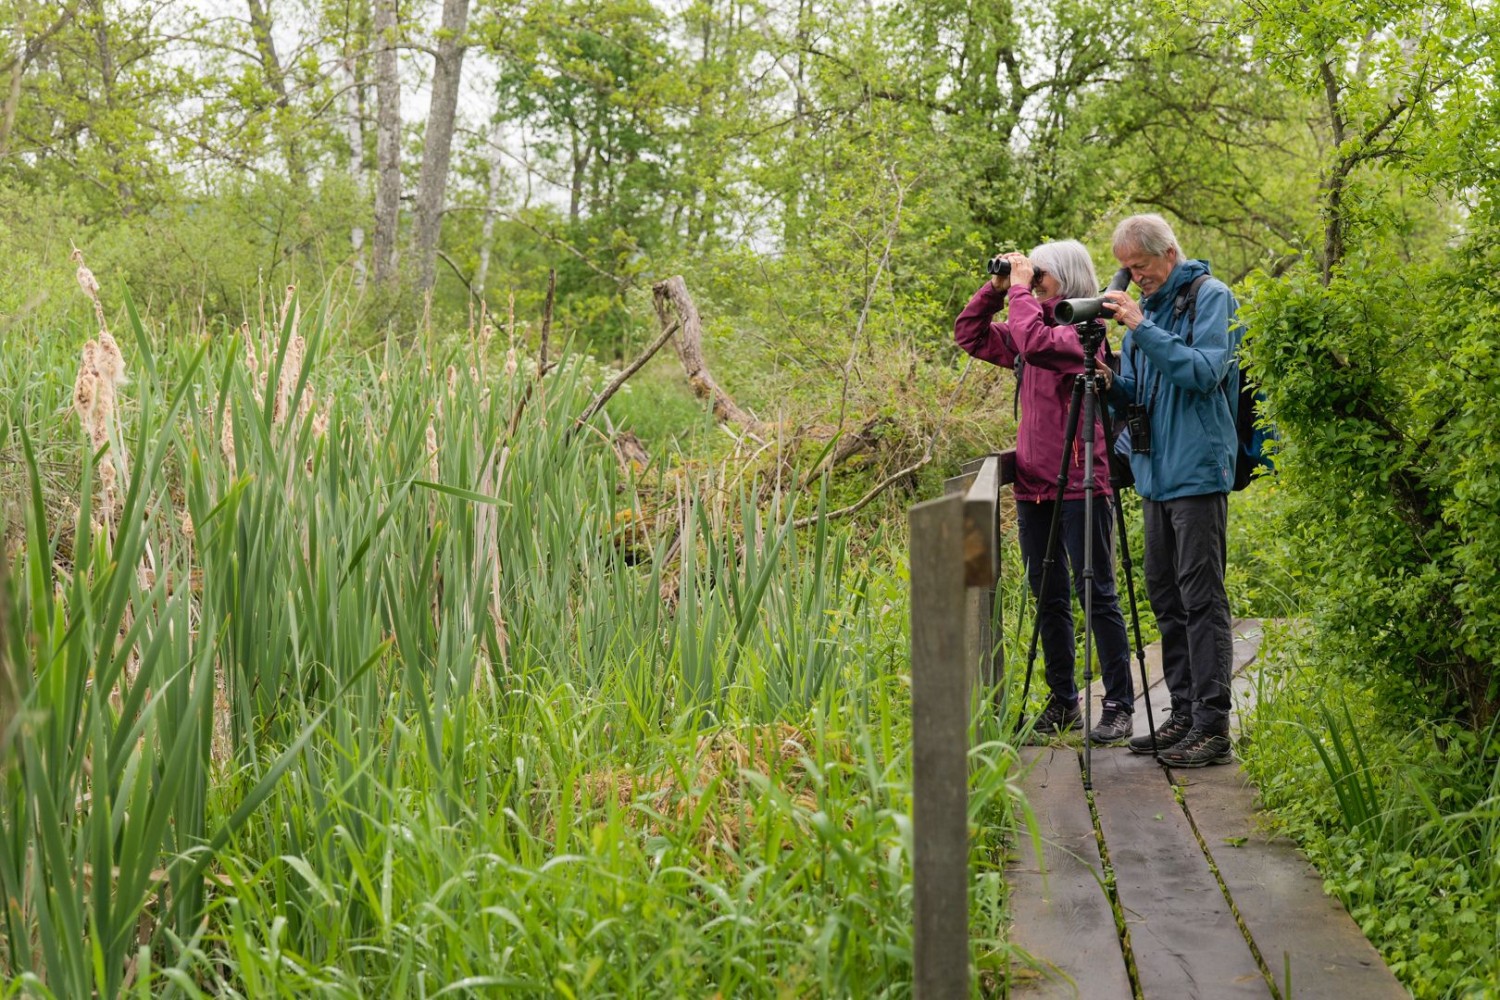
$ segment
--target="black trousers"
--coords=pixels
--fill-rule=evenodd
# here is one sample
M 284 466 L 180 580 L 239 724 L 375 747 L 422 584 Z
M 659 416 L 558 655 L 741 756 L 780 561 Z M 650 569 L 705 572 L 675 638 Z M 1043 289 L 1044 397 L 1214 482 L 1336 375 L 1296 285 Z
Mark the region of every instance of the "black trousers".
M 1056 501 L 1017 501 L 1019 538 L 1031 590 L 1037 601 L 1046 680 L 1053 697 L 1071 704 L 1078 696 L 1075 674 L 1075 637 L 1072 598 L 1075 592 L 1081 605 L 1084 598 L 1083 549 L 1086 526 L 1083 500 L 1062 500 L 1059 546 L 1052 574 L 1043 593 L 1043 572 L 1048 534 Z M 1092 626 L 1105 687 L 1105 699 L 1123 710 L 1132 711 L 1134 703 L 1129 644 L 1115 586 L 1112 501 L 1109 497 L 1096 496 L 1093 503 L 1092 534 Z
M 1227 533 L 1227 494 L 1209 494 L 1159 502 L 1143 500 L 1145 536 L 1145 576 L 1148 595 L 1160 629 L 1164 678 L 1170 693 L 1173 714 L 1190 715 L 1195 727 L 1227 736 L 1231 703 L 1232 629 L 1225 580 Z

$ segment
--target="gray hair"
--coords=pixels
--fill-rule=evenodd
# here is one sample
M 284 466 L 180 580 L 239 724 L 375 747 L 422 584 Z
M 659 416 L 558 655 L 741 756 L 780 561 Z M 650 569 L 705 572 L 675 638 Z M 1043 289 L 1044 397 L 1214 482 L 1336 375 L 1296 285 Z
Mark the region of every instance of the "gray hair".
M 1052 275 L 1057 280 L 1061 295 L 1065 298 L 1091 297 L 1097 294 L 1099 286 L 1094 265 L 1086 247 L 1078 241 L 1068 240 L 1041 244 L 1032 250 L 1029 256 L 1035 267 Z
M 1152 213 L 1135 215 L 1124 219 L 1115 229 L 1112 240 L 1112 248 L 1117 254 L 1123 250 L 1135 250 L 1153 257 L 1163 257 L 1170 250 L 1175 250 L 1178 262 L 1186 258 L 1171 227 L 1161 215 Z

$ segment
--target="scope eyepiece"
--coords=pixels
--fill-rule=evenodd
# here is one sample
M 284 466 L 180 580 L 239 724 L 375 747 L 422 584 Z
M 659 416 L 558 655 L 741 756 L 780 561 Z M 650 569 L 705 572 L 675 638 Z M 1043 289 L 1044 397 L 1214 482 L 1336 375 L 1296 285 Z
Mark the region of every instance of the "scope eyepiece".
M 1061 322 L 1070 324 L 1088 322 L 1103 316 L 1107 319 L 1113 317 L 1113 309 L 1108 301 L 1101 296 L 1087 298 L 1067 299 L 1059 302 L 1055 310 L 1056 318 Z M 1115 273 L 1105 291 L 1124 291 L 1130 283 L 1130 270 L 1122 267 Z

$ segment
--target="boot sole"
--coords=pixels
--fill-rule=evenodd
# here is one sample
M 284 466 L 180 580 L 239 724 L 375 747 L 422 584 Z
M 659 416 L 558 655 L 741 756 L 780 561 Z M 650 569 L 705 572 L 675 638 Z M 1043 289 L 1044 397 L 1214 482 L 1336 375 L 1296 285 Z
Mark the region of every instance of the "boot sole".
M 1181 740 L 1169 743 L 1165 741 L 1159 742 L 1155 748 L 1150 746 L 1142 747 L 1138 747 L 1131 743 L 1129 745 L 1131 752 L 1144 755 L 1157 755 L 1170 750 Z
M 1162 756 L 1158 757 L 1160 763 L 1167 767 L 1178 768 L 1199 768 L 1207 766 L 1223 765 L 1232 763 L 1233 759 L 1232 753 L 1207 759 L 1188 761 L 1175 761 Z

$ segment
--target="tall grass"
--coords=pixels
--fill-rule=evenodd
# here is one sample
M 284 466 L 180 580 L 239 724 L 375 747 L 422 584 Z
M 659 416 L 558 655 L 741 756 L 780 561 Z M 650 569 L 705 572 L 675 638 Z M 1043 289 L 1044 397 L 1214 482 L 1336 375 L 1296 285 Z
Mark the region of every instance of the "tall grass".
M 72 344 L 53 334 L 4 355 L 5 431 L 26 472 L 4 641 L 20 687 L 0 805 L 0 886 L 6 897 L 0 968 L 17 990 L 39 996 L 489 995 L 905 995 L 910 969 L 910 772 L 902 583 L 885 563 L 901 540 L 858 545 L 824 520 L 799 533 L 792 500 L 761 506 L 727 474 L 627 476 L 599 435 L 573 426 L 598 386 L 587 361 L 573 356 L 548 375 L 495 363 L 477 337 L 416 355 L 396 339 L 363 354 L 346 345 L 327 307 L 302 316 L 291 299 L 271 319 L 199 338 L 150 331 L 130 307 L 123 345 L 132 381 L 119 393 L 120 446 L 132 460 L 106 512 L 96 474 L 113 446 L 94 451 L 67 413 Z M 1016 758 L 1002 740 L 975 749 L 976 962 L 1000 963 L 998 854 Z M 60 496 L 53 465 L 78 469 Z

